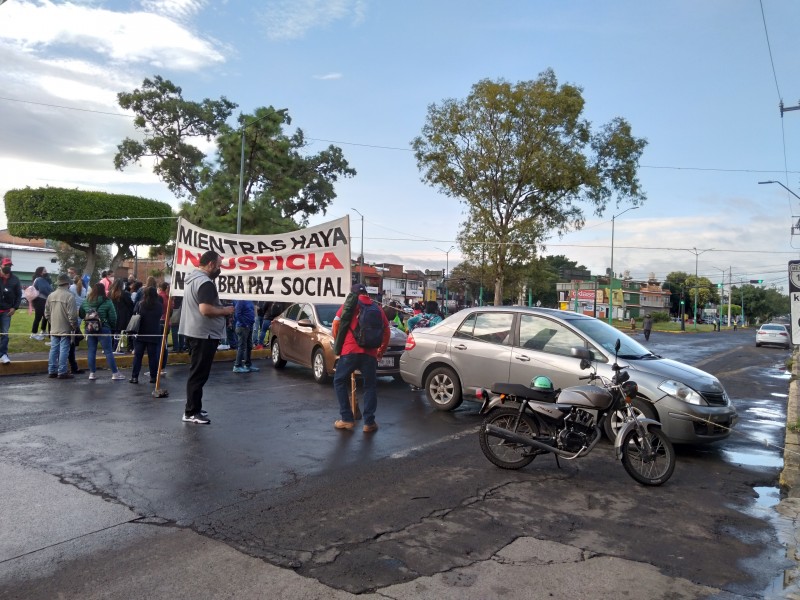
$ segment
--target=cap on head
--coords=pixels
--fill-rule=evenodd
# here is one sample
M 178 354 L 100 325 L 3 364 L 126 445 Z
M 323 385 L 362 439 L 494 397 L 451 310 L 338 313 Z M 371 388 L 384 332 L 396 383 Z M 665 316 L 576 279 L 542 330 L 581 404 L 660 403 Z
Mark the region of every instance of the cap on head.
M 68 275 L 63 273 L 58 275 L 57 282 L 58 286 L 67 285 L 71 283 L 70 279 Z
M 12 266 L 13 264 L 10 258 L 6 257 L 2 259 L 0 266 Z
M 351 292 L 355 294 L 365 294 L 366 296 L 367 292 L 366 287 L 361 283 L 357 283 L 352 285 Z

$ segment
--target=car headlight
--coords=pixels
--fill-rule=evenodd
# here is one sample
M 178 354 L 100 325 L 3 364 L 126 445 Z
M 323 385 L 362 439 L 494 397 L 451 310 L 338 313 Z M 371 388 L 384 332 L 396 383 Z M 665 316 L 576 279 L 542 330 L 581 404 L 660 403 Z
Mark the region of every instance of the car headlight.
M 659 385 L 659 389 L 665 393 L 691 404 L 698 405 L 704 404 L 702 396 L 696 391 L 684 384 L 673 380 L 666 380 Z

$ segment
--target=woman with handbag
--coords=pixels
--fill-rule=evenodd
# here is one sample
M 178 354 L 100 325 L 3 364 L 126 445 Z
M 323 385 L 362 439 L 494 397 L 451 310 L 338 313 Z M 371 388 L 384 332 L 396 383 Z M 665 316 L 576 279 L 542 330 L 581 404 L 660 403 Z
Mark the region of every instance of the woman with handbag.
M 138 378 L 142 365 L 143 356 L 146 350 L 148 357 L 148 363 L 151 383 L 155 383 L 157 379 L 162 337 L 161 322 L 163 311 L 163 301 L 159 296 L 155 287 L 146 287 L 143 291 L 143 298 L 135 306 L 132 321 L 138 316 L 137 333 L 135 334 L 134 353 L 130 383 L 138 385 Z
M 126 377 L 118 370 L 112 349 L 112 328 L 116 326 L 116 313 L 113 303 L 106 297 L 105 286 L 98 281 L 91 290 L 79 310 L 79 317 L 84 320 L 84 324 L 88 347 L 89 380 L 96 380 L 96 356 L 98 343 L 101 347 L 106 358 L 107 365 L 112 371 L 112 380 L 120 380 Z M 99 322 L 98 331 L 90 331 L 90 321 L 93 328 L 96 319 L 87 319 L 88 315 L 97 315 Z
M 115 339 L 121 339 L 121 334 L 127 330 L 129 321 L 134 309 L 134 305 L 130 293 L 124 289 L 125 280 L 121 279 L 116 279 L 112 284 L 109 296 L 114 305 L 117 315 L 117 324 L 113 332 Z M 123 354 L 129 350 L 128 346 L 132 347 L 132 343 L 123 345 L 121 341 L 114 354 Z

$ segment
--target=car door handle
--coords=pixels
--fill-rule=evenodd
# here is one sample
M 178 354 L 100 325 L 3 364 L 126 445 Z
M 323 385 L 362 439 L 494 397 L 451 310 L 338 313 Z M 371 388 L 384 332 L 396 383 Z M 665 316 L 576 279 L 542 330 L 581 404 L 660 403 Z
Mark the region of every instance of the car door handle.
M 515 359 L 525 362 L 529 362 L 531 360 L 529 356 L 525 355 L 515 355 Z
M 459 345 L 455 345 L 454 348 L 460 350 L 466 350 L 467 348 L 467 346 L 463 344 L 457 344 Z

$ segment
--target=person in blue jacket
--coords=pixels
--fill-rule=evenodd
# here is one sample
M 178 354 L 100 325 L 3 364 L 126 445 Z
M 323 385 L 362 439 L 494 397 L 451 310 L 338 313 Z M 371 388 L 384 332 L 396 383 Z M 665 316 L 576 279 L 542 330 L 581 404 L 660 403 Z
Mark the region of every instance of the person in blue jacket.
M 238 373 L 254 372 L 260 370 L 251 364 L 251 354 L 253 345 L 252 336 L 252 332 L 255 319 L 255 311 L 254 302 L 247 300 L 239 300 L 234 303 L 234 313 L 235 331 L 238 342 L 236 359 L 233 368 L 233 372 Z

